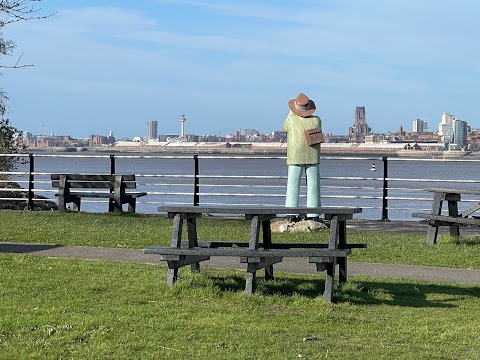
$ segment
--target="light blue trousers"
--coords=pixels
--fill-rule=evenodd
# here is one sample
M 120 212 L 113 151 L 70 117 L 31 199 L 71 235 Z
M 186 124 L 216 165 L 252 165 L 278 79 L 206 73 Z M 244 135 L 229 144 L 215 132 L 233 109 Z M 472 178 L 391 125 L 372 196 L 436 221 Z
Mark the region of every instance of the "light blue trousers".
M 288 172 L 287 189 L 285 207 L 295 207 L 299 206 L 299 199 L 300 185 L 303 169 L 305 170 L 307 181 L 307 200 L 306 207 L 321 207 L 320 186 L 320 177 L 318 164 L 313 164 L 311 165 L 288 165 Z M 308 217 L 315 217 L 319 214 L 307 214 Z

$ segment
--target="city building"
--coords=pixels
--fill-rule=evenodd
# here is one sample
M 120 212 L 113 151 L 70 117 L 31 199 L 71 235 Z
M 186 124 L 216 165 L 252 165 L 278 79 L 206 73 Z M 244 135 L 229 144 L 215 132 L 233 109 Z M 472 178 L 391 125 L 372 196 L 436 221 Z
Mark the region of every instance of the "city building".
M 158 139 L 158 122 L 156 121 L 148 121 L 147 124 L 147 140 L 152 139 Z
M 364 140 L 365 136 L 370 134 L 371 130 L 368 126 L 366 119 L 366 114 L 364 106 L 357 106 L 355 112 L 355 118 L 353 127 L 349 127 L 349 137 L 351 141 L 355 141 Z
M 442 137 L 446 135 L 448 131 L 449 127 L 451 127 L 453 120 L 455 119 L 453 115 L 449 113 L 445 113 L 445 111 L 442 115 L 440 125 L 439 123 L 438 136 L 441 137 Z
M 460 119 L 455 119 L 452 124 L 453 134 L 452 143 L 450 143 L 448 149 L 451 150 L 468 150 L 467 140 L 468 126 L 466 121 L 458 120 Z
M 428 131 L 427 128 L 427 122 L 423 120 L 419 119 L 417 119 L 413 121 L 413 132 L 416 133 L 423 133 Z

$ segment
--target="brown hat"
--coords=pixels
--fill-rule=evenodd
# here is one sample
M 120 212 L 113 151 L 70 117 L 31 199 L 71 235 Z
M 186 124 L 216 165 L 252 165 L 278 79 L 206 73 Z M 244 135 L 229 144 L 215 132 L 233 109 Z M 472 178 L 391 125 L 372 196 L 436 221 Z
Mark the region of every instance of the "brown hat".
M 303 117 L 307 117 L 311 115 L 315 112 L 316 108 L 315 103 L 311 100 L 304 94 L 300 93 L 296 98 L 289 101 L 288 104 L 291 111 L 297 115 Z

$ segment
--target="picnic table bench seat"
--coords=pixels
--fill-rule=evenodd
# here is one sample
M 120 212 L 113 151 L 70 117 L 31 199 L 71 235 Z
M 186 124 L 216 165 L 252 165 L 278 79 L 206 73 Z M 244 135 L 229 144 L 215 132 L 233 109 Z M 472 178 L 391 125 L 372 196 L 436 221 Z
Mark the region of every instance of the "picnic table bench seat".
M 459 204 L 462 195 L 478 195 L 480 199 L 480 190 L 464 189 L 434 188 L 428 188 L 424 190 L 434 193 L 431 213 L 416 212 L 411 215 L 415 217 L 429 220 L 429 225 L 427 233 L 427 244 L 432 245 L 436 244 L 438 233 L 438 228 L 442 226 L 448 226 L 450 229 L 450 235 L 456 237 L 460 236 L 460 226 L 476 226 L 480 227 L 480 217 L 474 215 L 480 208 L 480 200 L 462 212 L 459 212 Z M 442 207 L 445 200 L 448 205 L 448 215 L 442 215 Z
M 57 192 L 59 211 L 66 211 L 69 203 L 73 203 L 73 211 L 80 211 L 81 203 L 81 198 L 99 198 L 110 199 L 109 204 L 109 212 L 123 212 L 123 204 L 128 204 L 128 212 L 135 212 L 136 208 L 136 199 L 147 195 L 147 192 L 129 191 L 126 190 L 136 189 L 136 182 L 134 174 L 121 175 L 107 174 L 51 174 L 52 188 L 58 188 L 58 194 Z

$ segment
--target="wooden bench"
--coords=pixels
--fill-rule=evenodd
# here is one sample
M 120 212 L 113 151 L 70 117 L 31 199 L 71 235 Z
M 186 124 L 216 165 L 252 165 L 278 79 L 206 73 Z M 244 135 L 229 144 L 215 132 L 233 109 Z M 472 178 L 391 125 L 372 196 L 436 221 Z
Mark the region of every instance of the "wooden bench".
M 128 212 L 135 212 L 136 208 L 136 199 L 148 194 L 145 192 L 127 192 L 127 189 L 136 189 L 135 175 L 120 175 L 98 174 L 51 174 L 52 187 L 58 188 L 58 205 L 60 211 L 66 211 L 68 203 L 73 203 L 73 211 L 80 211 L 81 201 L 82 198 L 103 198 L 110 199 L 109 204 L 109 212 L 123 212 L 123 204 L 128 204 Z M 109 191 L 99 191 L 101 188 Z
M 309 262 L 315 264 L 317 271 L 326 271 L 326 276 L 324 296 L 327 302 L 333 301 L 333 297 L 335 277 L 335 269 L 338 263 L 339 271 L 339 285 L 345 283 L 347 279 L 347 257 L 351 252 L 351 247 L 365 248 L 366 244 L 347 244 L 346 227 L 346 219 L 353 219 L 353 214 L 361 212 L 360 208 L 345 207 L 327 208 L 301 208 L 267 207 L 229 206 L 224 207 L 208 206 L 161 206 L 158 211 L 167 213 L 169 218 L 173 218 L 171 247 L 152 246 L 145 249 L 143 253 L 160 255 L 159 259 L 168 263 L 167 285 L 172 286 L 177 280 L 179 268 L 189 265 L 193 271 L 200 271 L 200 261 L 209 260 L 211 256 L 217 256 L 238 257 L 241 263 L 247 264 L 247 270 L 245 288 L 245 292 L 248 296 L 253 293 L 255 289 L 256 270 L 265 269 L 265 280 L 273 280 L 273 265 L 282 261 L 284 257 L 307 257 Z M 324 214 L 330 225 L 330 233 L 328 245 L 324 243 L 304 244 L 280 243 L 272 243 L 270 222 L 278 214 L 301 214 L 306 212 Z M 204 214 L 241 214 L 251 223 L 249 241 L 199 241 L 197 237 L 196 220 Z M 187 224 L 188 241 L 182 241 L 183 223 L 185 219 Z M 259 242 L 261 230 L 264 242 Z
M 480 190 L 474 190 L 450 189 L 440 188 L 427 188 L 426 190 L 434 194 L 431 213 L 413 213 L 412 216 L 429 220 L 429 225 L 427 235 L 427 244 L 432 245 L 436 244 L 439 226 L 450 226 L 450 235 L 456 237 L 460 236 L 460 226 L 480 226 L 480 219 L 473 214 L 480 209 L 480 200 L 475 204 L 460 213 L 458 204 L 461 200 L 461 195 L 478 195 L 480 198 Z M 448 215 L 442 215 L 442 207 L 445 200 L 448 204 Z

